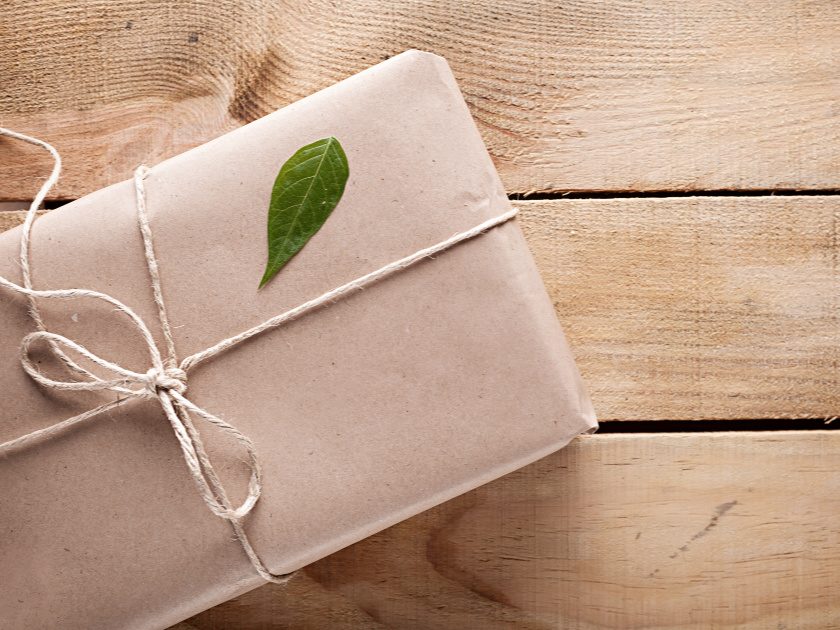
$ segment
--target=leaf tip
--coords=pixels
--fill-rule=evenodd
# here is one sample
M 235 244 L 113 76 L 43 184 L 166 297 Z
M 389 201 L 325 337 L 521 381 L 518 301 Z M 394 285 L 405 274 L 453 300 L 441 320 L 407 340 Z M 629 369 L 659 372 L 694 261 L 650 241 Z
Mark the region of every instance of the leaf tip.
M 342 159 L 346 161 L 346 156 L 342 145 L 340 141 L 334 136 L 329 136 L 323 140 L 325 140 L 327 145 L 331 146 L 339 152 L 342 157 Z
M 273 277 L 276 273 L 276 271 L 272 273 L 268 267 L 264 273 L 259 283 L 258 290 L 262 289 Z

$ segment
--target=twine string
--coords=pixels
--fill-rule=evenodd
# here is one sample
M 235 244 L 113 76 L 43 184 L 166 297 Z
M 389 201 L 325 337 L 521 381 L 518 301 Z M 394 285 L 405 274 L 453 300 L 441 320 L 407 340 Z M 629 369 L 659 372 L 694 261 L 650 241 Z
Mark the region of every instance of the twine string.
M 79 289 L 35 290 L 31 280 L 31 230 L 41 203 L 57 181 L 61 170 L 61 155 L 49 144 L 36 138 L 0 127 L 0 135 L 30 143 L 48 151 L 54 160 L 53 169 L 29 207 L 22 227 L 20 251 L 21 285 L 0 276 L 0 287 L 27 297 L 29 314 L 36 329 L 21 340 L 20 355 L 21 366 L 33 380 L 45 388 L 63 391 L 107 391 L 119 395 L 116 399 L 54 424 L 0 444 L 0 457 L 57 436 L 74 426 L 108 412 L 130 401 L 140 399 L 156 401 L 171 425 L 188 470 L 200 495 L 213 514 L 229 522 L 237 539 L 257 573 L 268 582 L 286 583 L 292 576 L 271 573 L 255 551 L 244 529 L 244 519 L 258 502 L 262 491 L 262 475 L 259 459 L 253 442 L 232 425 L 194 403 L 186 396 L 188 371 L 201 363 L 216 357 L 244 341 L 285 324 L 485 232 L 514 218 L 516 210 L 511 210 L 445 240 L 390 263 L 271 318 L 243 332 L 225 339 L 179 362 L 161 285 L 159 270 L 147 208 L 144 182 L 150 171 L 141 165 L 133 176 L 137 215 L 153 296 L 166 349 L 164 356 L 158 348 L 148 326 L 134 310 L 112 296 L 93 290 Z M 47 329 L 38 307 L 37 299 L 69 299 L 90 298 L 106 302 L 129 319 L 146 345 L 151 366 L 146 372 L 137 372 L 98 356 L 80 343 Z M 205 449 L 202 438 L 193 421 L 193 415 L 213 425 L 235 440 L 245 452 L 250 473 L 246 499 L 234 507 Z M 73 379 L 58 380 L 43 373 L 31 356 L 32 346 L 41 341 L 72 373 Z M 76 359 L 83 359 L 98 366 L 105 378 L 81 366 Z

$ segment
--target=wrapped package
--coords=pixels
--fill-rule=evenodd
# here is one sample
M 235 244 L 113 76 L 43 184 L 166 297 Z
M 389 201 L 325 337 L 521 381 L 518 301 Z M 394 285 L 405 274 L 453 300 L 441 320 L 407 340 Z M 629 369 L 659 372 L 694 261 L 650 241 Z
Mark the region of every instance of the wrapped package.
M 262 496 L 242 524 L 257 554 L 274 574 L 289 573 L 387 527 L 551 453 L 597 424 L 549 299 L 516 221 L 510 221 L 235 347 L 189 371 L 188 398 L 252 439 L 262 467 Z M 143 183 L 162 285 L 178 355 L 190 355 L 359 276 L 509 211 L 510 203 L 445 60 L 411 50 L 208 143 L 154 166 Z M 211 513 L 194 486 L 170 423 L 155 400 L 136 398 L 48 439 L 0 457 L 0 628 L 163 628 L 264 583 L 224 520 Z M 138 312 L 163 347 L 137 218 L 136 191 L 129 180 L 100 190 L 38 218 L 32 230 L 32 278 L 35 289 L 80 287 L 109 294 Z M 300 147 L 328 135 L 340 139 L 351 171 L 342 200 L 321 229 L 266 287 L 256 290 L 266 260 L 265 227 L 268 200 L 280 165 Z M 0 443 L 46 427 L 118 397 L 114 392 L 56 391 L 37 384 L 21 367 L 18 347 L 33 327 L 24 297 L 0 288 Z M 149 368 L 145 346 L 123 314 L 98 299 L 38 300 L 47 328 L 79 342 L 96 354 L 142 373 Z M 234 500 L 242 499 L 249 476 L 242 449 L 220 430 L 200 426 L 208 454 Z M 19 281 L 19 228 L 0 235 L 0 276 Z M 45 354 L 43 370 L 61 371 Z

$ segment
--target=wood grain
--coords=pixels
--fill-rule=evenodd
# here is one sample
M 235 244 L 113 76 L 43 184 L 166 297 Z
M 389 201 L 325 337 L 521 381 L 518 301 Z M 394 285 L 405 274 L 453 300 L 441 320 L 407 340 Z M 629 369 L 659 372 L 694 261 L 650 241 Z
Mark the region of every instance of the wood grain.
M 23 222 L 23 213 L 18 211 L 12 212 L 0 212 L 0 232 L 11 228 Z
M 380 0 L 317 1 L 173 0 L 5 0 L 0 38 L 0 116 L 5 126 L 36 134 L 56 144 L 68 166 L 55 195 L 69 199 L 127 177 L 138 162 L 153 163 L 218 135 L 412 46 L 437 52 L 449 60 L 509 191 L 840 188 L 840 39 L 836 35 L 840 3 L 793 0 L 699 1 L 687 3 L 662 0 L 551 3 L 540 0 L 392 1 Z M 36 163 L 33 150 L 0 142 L 0 199 L 30 198 L 47 163 Z
M 840 243 L 838 239 L 840 196 L 712 197 L 592 200 L 517 201 L 522 225 L 602 421 L 644 419 L 827 418 L 840 415 L 840 386 L 837 366 L 840 359 Z M 22 220 L 23 212 L 0 213 L 0 230 Z
M 13 202 L 0 202 L 0 232 L 4 231 L 23 223 L 25 216 L 25 208 L 27 204 L 20 204 Z
M 550 201 L 521 203 L 525 233 L 602 419 L 703 419 L 833 417 L 840 413 L 840 391 L 837 368 L 840 357 L 840 288 L 838 228 L 840 196 L 786 197 L 711 197 Z
M 308 567 L 286 588 L 269 585 L 189 619 L 187 628 L 242 630 L 345 628 L 459 629 L 618 629 L 655 628 L 824 629 L 840 626 L 840 601 L 835 584 L 840 560 L 840 435 L 834 432 L 749 433 L 584 436 L 559 453 L 396 526 Z

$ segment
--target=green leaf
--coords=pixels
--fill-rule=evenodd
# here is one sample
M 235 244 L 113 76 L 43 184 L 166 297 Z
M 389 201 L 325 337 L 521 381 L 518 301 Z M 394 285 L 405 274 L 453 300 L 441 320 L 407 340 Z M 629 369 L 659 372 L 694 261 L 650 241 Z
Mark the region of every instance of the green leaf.
M 282 166 L 273 187 L 268 214 L 268 259 L 265 271 L 259 286 L 264 287 L 290 259 L 301 250 L 308 241 L 321 227 L 339 202 L 349 175 L 349 170 L 346 156 L 338 140 L 333 137 L 328 137 L 302 147 Z

